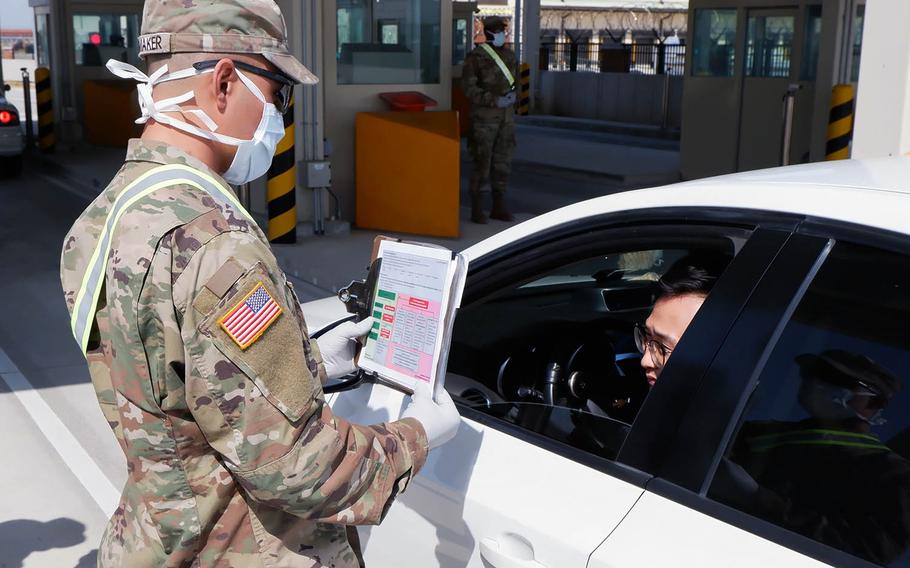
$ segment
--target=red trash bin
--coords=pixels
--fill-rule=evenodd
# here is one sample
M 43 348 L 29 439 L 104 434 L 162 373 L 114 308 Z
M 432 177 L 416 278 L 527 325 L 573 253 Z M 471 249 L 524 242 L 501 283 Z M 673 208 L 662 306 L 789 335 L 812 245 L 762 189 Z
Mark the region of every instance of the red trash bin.
M 425 111 L 429 107 L 434 107 L 438 104 L 436 100 L 419 92 L 413 91 L 406 91 L 404 92 L 392 92 L 380 93 L 379 97 L 389 105 L 390 109 L 394 111 L 417 112 Z

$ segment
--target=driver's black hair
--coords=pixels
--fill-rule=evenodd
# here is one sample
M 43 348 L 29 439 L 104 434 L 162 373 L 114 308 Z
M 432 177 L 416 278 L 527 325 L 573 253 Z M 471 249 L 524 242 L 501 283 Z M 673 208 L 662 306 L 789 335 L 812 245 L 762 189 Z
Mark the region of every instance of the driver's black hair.
M 690 254 L 676 261 L 659 280 L 659 286 L 658 299 L 672 298 L 692 294 L 703 295 L 707 296 L 731 259 L 728 255 L 720 254 Z

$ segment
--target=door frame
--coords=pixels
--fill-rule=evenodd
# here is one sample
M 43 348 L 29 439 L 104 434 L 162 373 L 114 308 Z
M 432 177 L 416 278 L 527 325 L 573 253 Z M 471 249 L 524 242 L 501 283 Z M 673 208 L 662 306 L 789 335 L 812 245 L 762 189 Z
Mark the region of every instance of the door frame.
M 643 487 L 658 469 L 671 448 L 668 443 L 676 432 L 689 400 L 697 394 L 699 383 L 751 293 L 800 221 L 799 216 L 722 208 L 673 207 L 617 212 L 571 223 L 571 231 L 565 225 L 554 227 L 472 261 L 470 265 L 463 306 L 482 295 L 478 290 L 488 287 L 506 277 L 513 270 L 539 256 L 544 249 L 564 250 L 567 242 L 597 238 L 597 234 L 645 224 L 681 224 L 752 229 L 752 234 L 732 262 L 693 322 L 690 337 L 699 337 L 688 341 L 672 364 L 668 364 L 661 377 L 661 388 L 652 391 L 643 405 L 615 461 L 596 456 L 470 408 L 457 405 L 463 417 L 503 432 L 579 463 L 639 486 Z
M 807 6 L 799 0 L 791 0 L 799 3 L 785 6 L 773 7 L 747 7 L 743 9 L 742 33 L 739 39 L 737 47 L 742 56 L 742 63 L 737 96 L 738 116 L 738 125 L 735 160 L 735 172 L 741 171 L 741 156 L 743 135 L 743 119 L 746 113 L 746 109 L 744 105 L 748 80 L 759 80 L 763 79 L 784 80 L 784 77 L 752 77 L 748 75 L 747 54 L 749 35 L 749 20 L 753 15 L 768 16 L 779 16 L 794 15 L 794 29 L 791 53 L 789 75 L 786 79 L 789 84 L 798 83 L 801 67 L 804 46 L 805 22 Z M 780 155 L 781 148 L 777 147 Z

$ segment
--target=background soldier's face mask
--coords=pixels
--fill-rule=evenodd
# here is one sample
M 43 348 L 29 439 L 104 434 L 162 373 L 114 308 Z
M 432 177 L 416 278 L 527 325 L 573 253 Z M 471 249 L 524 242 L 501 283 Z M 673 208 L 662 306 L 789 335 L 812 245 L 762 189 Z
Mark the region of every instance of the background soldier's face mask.
M 801 406 L 816 418 L 825 420 L 840 421 L 856 418 L 866 422 L 873 426 L 884 425 L 887 421 L 882 415 L 883 409 L 879 408 L 870 416 L 865 416 L 857 412 L 850 403 L 854 397 L 876 397 L 876 393 L 855 392 L 850 389 L 842 387 L 814 378 L 805 378 L 802 382 L 798 397 Z
M 234 69 L 239 79 L 263 105 L 261 118 L 251 139 L 245 140 L 217 133 L 218 125 L 202 109 L 182 109 L 179 105 L 195 98 L 194 90 L 177 96 L 155 102 L 152 96 L 153 88 L 156 84 L 213 72 L 214 68 L 199 70 L 193 67 L 169 73 L 166 64 L 149 76 L 143 73 L 133 66 L 119 61 L 109 60 L 106 67 L 118 77 L 137 80 L 138 101 L 143 115 L 135 122 L 142 125 L 151 119 L 195 136 L 237 147 L 233 160 L 227 171 L 222 174 L 225 180 L 232 184 L 243 184 L 264 175 L 268 169 L 278 143 L 284 135 L 283 119 L 274 104 L 267 102 L 263 94 L 253 81 L 238 69 Z M 177 113 L 194 116 L 206 126 L 206 130 L 166 113 Z
M 495 47 L 502 47 L 505 43 L 506 35 L 504 31 L 500 31 L 493 34 L 492 43 Z

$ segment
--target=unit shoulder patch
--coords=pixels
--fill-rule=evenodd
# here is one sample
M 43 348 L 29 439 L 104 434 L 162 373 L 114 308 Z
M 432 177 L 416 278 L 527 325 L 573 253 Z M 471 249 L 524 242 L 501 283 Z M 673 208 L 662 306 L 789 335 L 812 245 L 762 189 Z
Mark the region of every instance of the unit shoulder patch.
M 241 350 L 245 350 L 259 339 L 283 312 L 281 305 L 271 296 L 261 281 L 258 281 L 251 291 L 218 320 L 219 325 L 236 344 Z

